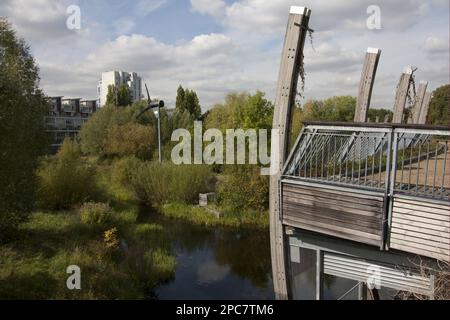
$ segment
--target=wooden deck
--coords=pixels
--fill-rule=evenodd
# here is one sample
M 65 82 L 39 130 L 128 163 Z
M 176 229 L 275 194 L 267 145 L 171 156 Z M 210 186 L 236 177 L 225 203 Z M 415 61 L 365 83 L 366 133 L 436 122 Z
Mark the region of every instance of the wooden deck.
M 450 142 L 441 137 L 445 135 L 450 136 L 449 130 L 424 128 L 401 129 L 398 134 L 394 125 L 390 130 L 393 138 L 389 138 L 389 132 L 381 131 L 387 138 L 381 139 L 375 127 L 344 125 L 330 124 L 330 130 L 325 124 L 306 126 L 303 139 L 299 138 L 289 158 L 281 179 L 280 206 L 283 225 L 360 243 L 375 246 L 382 250 L 394 250 L 439 260 L 450 262 Z M 336 137 L 343 137 L 342 131 L 347 135 L 343 143 L 337 144 L 357 151 L 342 153 L 343 148 L 336 148 Z M 374 139 L 365 145 L 374 145 L 378 141 L 382 141 L 378 150 L 362 147 L 361 140 Z M 406 138 L 410 141 L 395 151 L 393 139 L 404 142 Z M 431 146 L 433 151 L 424 154 L 419 151 Z M 377 160 L 376 165 L 370 164 Z
M 286 225 L 360 242 L 377 246 L 382 246 L 383 232 L 383 219 L 384 195 L 379 193 L 372 192 L 368 193 L 355 192 L 351 189 L 345 190 L 337 190 L 330 188 L 325 188 L 320 185 L 301 185 L 283 181 L 282 186 L 283 223 Z

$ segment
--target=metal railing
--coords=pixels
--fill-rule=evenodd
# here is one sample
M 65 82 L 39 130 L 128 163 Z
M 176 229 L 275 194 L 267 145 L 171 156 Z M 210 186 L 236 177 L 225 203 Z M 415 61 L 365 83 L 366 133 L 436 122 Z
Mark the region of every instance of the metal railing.
M 450 139 L 449 129 L 447 132 L 437 131 L 430 131 L 417 133 L 412 129 L 399 129 L 394 132 L 394 152 L 396 161 L 393 164 L 393 170 L 391 180 L 392 188 L 395 193 L 445 200 L 450 200 L 450 149 Z
M 405 194 L 443 200 L 450 200 L 450 170 L 449 166 L 450 158 L 450 129 L 442 127 L 408 126 L 380 124 L 372 124 L 364 126 L 364 124 L 330 124 L 306 124 L 298 138 L 283 170 L 283 176 L 303 180 L 331 184 L 350 186 L 365 189 Z

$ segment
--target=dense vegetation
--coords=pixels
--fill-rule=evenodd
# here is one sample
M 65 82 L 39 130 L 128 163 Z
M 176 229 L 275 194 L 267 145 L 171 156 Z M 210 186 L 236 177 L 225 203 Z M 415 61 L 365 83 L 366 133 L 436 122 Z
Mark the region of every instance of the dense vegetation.
M 430 103 L 430 107 L 427 119 L 427 123 L 432 124 L 446 125 L 449 126 L 450 124 L 450 85 L 445 85 L 436 89 L 433 93 L 432 99 Z
M 7 21 L 0 18 L 0 151 L 0 242 L 8 238 L 16 229 L 20 222 L 24 221 L 33 207 L 36 182 L 34 173 L 38 164 L 38 158 L 46 151 L 48 144 L 44 124 L 44 116 L 48 109 L 44 96 L 38 86 L 39 80 L 38 69 L 28 47 L 23 40 L 18 39 Z

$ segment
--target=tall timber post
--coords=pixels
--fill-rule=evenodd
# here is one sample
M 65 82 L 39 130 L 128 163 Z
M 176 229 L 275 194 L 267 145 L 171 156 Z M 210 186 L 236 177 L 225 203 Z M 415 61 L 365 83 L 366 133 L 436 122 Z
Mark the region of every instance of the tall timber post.
M 303 50 L 306 36 L 309 29 L 308 25 L 311 12 L 312 11 L 304 7 L 298 7 L 292 6 L 290 11 L 281 60 L 278 80 L 273 121 L 273 129 L 278 130 L 278 133 L 272 135 L 271 147 L 272 155 L 272 168 L 276 168 L 276 172 L 271 172 L 270 183 L 270 225 L 271 253 L 273 277 L 275 294 L 277 299 L 288 299 L 288 293 L 285 263 L 285 251 L 283 237 L 284 235 L 282 223 L 280 217 L 280 207 L 279 196 L 280 192 L 279 180 L 282 168 L 287 158 L 290 130 L 291 110 L 295 102 L 295 97 L 297 93 L 297 84 L 300 71 L 303 61 Z
M 370 48 L 370 46 L 367 50 L 363 67 L 358 93 L 355 113 L 354 122 L 367 122 L 368 115 L 368 111 L 370 104 L 371 97 L 377 68 L 381 53 L 381 50 L 377 48 Z
M 412 73 L 413 75 L 413 69 L 411 66 L 407 66 L 404 70 L 401 76 L 398 84 L 395 98 L 394 111 L 392 123 L 402 123 L 403 119 L 404 111 L 411 83 Z

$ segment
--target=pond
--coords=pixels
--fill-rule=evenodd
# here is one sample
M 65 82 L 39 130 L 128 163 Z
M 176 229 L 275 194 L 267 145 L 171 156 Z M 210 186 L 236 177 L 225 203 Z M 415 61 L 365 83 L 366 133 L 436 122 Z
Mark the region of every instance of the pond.
M 171 219 L 152 213 L 145 215 L 146 222 L 157 223 L 163 226 L 165 232 L 170 236 L 177 263 L 174 279 L 170 282 L 160 286 L 154 292 L 156 299 L 252 299 L 258 300 L 274 299 L 273 285 L 271 275 L 270 244 L 268 230 L 247 229 L 235 230 L 227 228 L 201 227 Z

